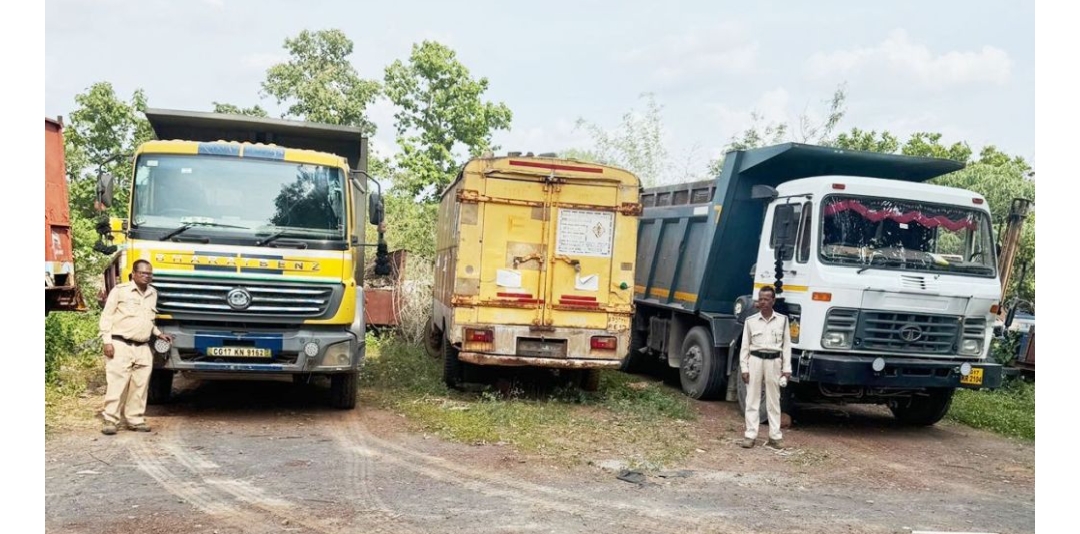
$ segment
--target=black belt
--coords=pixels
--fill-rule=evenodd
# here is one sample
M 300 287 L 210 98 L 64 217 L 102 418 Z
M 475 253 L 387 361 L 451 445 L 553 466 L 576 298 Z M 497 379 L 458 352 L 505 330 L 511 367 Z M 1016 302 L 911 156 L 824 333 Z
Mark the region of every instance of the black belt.
M 762 351 L 757 350 L 753 350 L 749 352 L 753 356 L 766 360 L 779 358 L 782 354 L 782 352 Z
M 121 341 L 128 345 L 139 346 L 147 345 L 150 341 L 145 341 L 139 342 L 130 340 L 121 336 L 113 335 L 111 339 Z

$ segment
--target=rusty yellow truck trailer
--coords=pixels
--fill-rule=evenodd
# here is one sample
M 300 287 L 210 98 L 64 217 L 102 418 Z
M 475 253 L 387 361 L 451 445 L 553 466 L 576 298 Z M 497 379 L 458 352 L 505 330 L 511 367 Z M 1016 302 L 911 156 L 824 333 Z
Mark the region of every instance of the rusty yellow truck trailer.
M 531 366 L 578 370 L 587 389 L 595 388 L 600 368 L 618 368 L 629 347 L 639 203 L 640 180 L 630 172 L 614 167 L 548 157 L 524 157 L 512 153 L 505 157 L 478 158 L 467 163 L 454 181 L 442 194 L 438 217 L 437 252 L 431 328 L 428 341 L 434 352 L 442 351 L 445 383 L 458 388 L 472 366 Z

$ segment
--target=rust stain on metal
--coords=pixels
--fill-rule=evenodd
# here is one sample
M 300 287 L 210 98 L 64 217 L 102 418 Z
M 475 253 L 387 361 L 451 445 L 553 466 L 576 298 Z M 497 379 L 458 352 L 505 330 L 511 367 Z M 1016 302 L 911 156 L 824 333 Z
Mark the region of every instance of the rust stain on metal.
M 478 298 L 474 296 L 468 296 L 457 294 L 453 294 L 451 300 L 451 304 L 454 306 L 465 306 L 472 307 L 476 306 L 478 302 Z
M 481 194 L 477 191 L 463 189 L 458 191 L 457 198 L 460 202 L 467 203 L 481 203 L 502 204 L 519 206 L 544 207 L 543 201 L 534 201 L 493 197 Z
M 485 354 L 472 352 L 460 352 L 458 358 L 462 361 L 479 365 L 504 366 L 532 366 L 552 368 L 579 369 L 607 368 L 612 369 L 619 368 L 622 360 L 588 359 L 562 359 L 515 356 Z

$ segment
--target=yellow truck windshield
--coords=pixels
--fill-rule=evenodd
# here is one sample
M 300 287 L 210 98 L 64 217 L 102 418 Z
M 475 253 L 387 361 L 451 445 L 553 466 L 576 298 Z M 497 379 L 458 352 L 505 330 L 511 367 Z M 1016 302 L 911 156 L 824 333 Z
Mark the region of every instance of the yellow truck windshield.
M 185 236 L 202 236 L 211 241 L 216 236 L 270 236 L 278 234 L 293 239 L 344 240 L 346 227 L 345 178 L 338 168 L 292 162 L 199 155 L 143 154 L 137 159 L 132 214 L 133 227 L 140 232 L 171 232 L 186 227 Z

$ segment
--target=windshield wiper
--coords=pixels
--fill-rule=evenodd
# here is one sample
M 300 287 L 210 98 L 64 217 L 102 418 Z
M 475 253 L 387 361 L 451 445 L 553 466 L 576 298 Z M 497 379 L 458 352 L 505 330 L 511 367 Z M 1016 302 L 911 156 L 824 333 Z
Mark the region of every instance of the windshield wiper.
M 255 246 L 262 246 L 274 241 L 282 237 L 297 237 L 302 238 L 307 237 L 311 237 L 310 235 L 288 230 L 282 230 L 258 241 L 256 241 Z M 306 248 L 306 242 L 301 244 Z
M 158 240 L 161 241 L 165 241 L 185 232 L 189 229 L 195 226 L 205 226 L 230 228 L 247 229 L 247 227 L 211 222 L 199 221 L 199 222 L 194 221 L 190 222 L 187 222 L 169 232 Z

